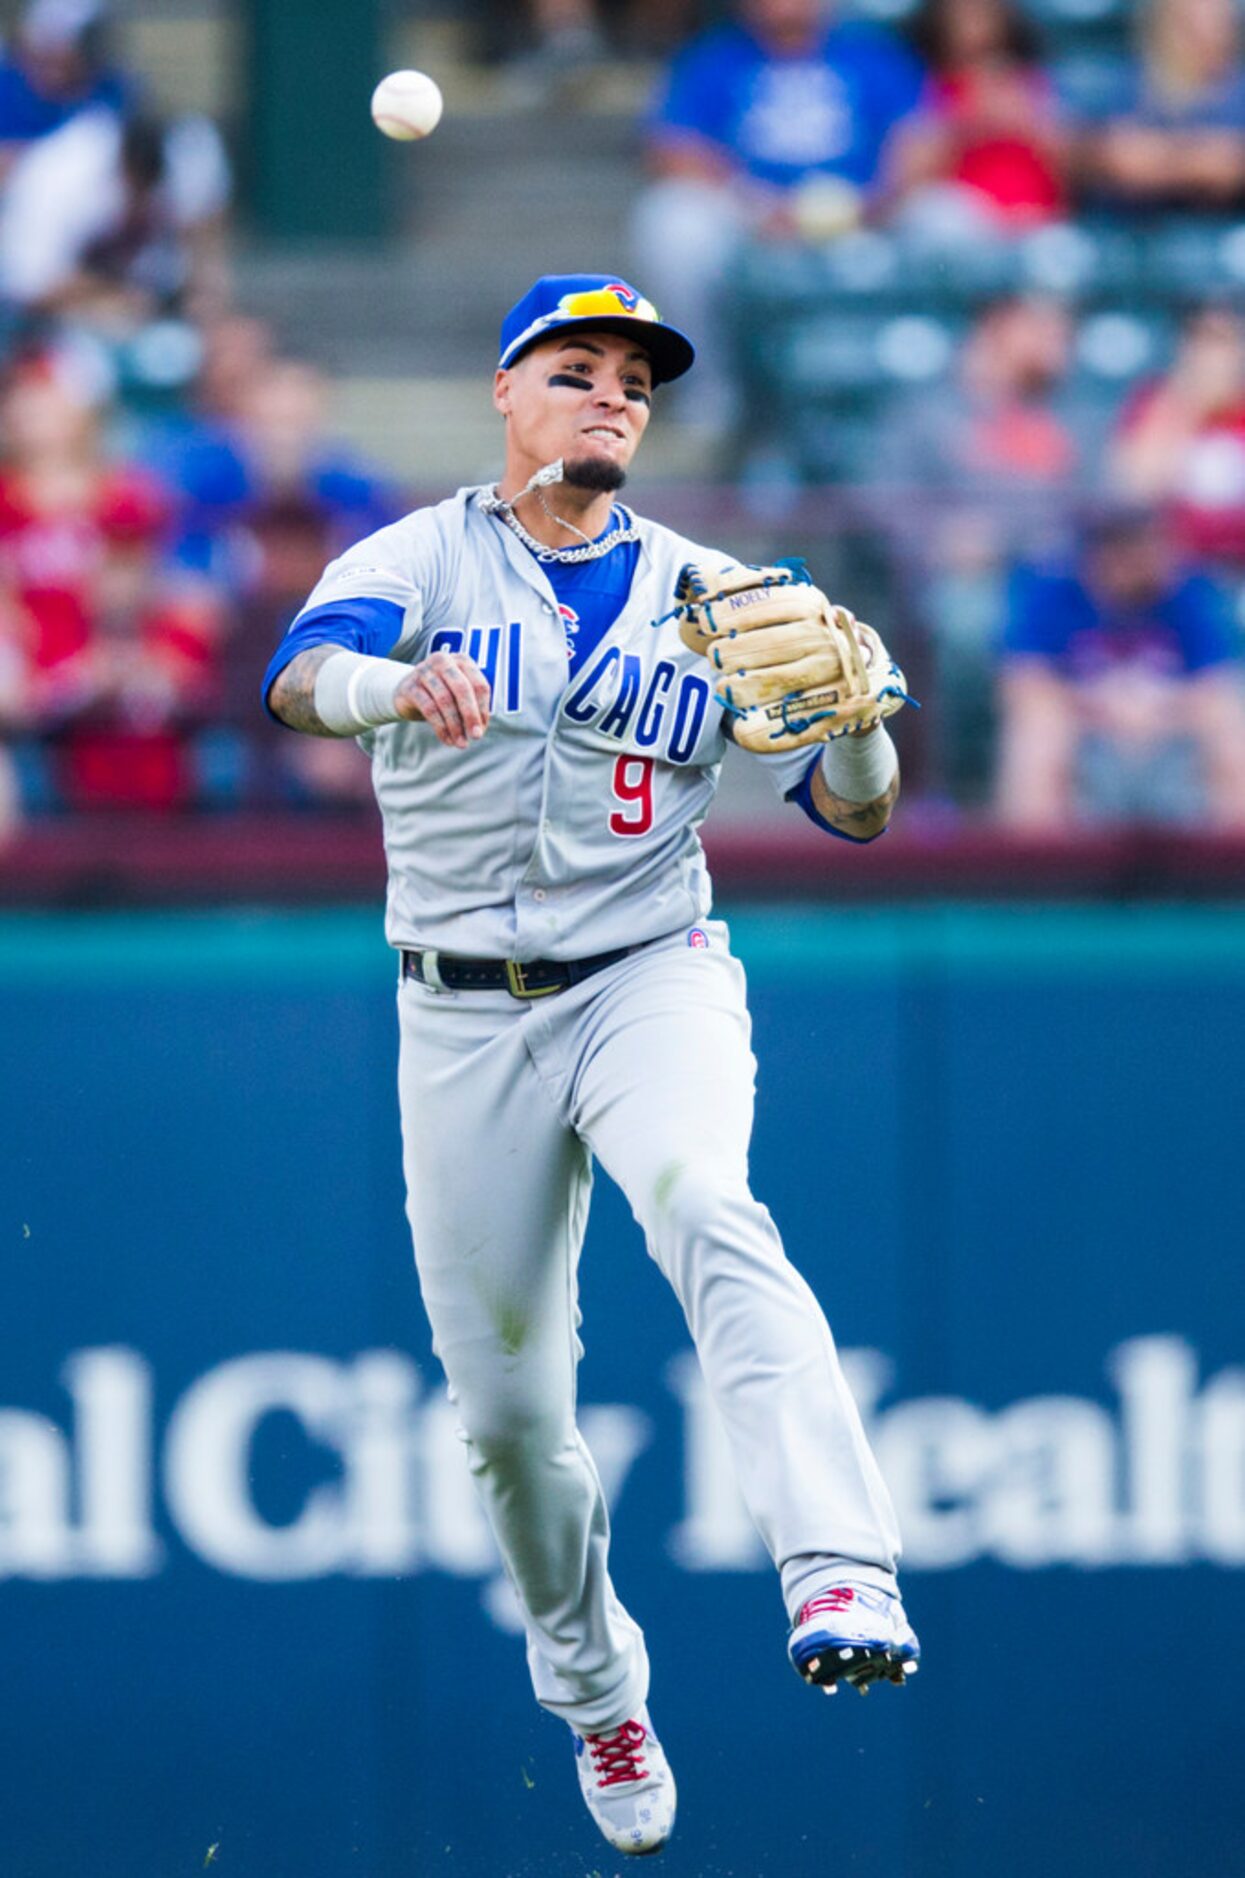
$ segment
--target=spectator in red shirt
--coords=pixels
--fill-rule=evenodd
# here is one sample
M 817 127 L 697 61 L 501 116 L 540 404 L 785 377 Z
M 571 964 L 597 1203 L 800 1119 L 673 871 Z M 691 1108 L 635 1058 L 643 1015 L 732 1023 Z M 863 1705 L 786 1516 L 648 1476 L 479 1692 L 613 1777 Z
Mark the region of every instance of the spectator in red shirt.
M 1182 546 L 1188 551 L 1245 571 L 1245 324 L 1240 315 L 1223 308 L 1205 308 L 1190 318 L 1174 364 L 1166 376 L 1146 386 L 1125 409 L 1112 450 L 1112 469 L 1117 486 L 1133 497 L 1166 505 Z
M 171 597 L 159 578 L 160 551 L 170 519 L 167 496 L 155 479 L 102 457 L 97 413 L 55 356 L 26 357 L 12 372 L 0 400 L 5 454 L 0 470 L 0 584 L 17 624 L 9 640 L 21 642 L 20 722 L 50 739 L 55 790 L 71 805 L 101 802 L 172 807 L 190 798 L 190 767 L 182 727 L 206 694 L 214 652 L 215 613 L 201 591 Z
M 92 585 L 102 558 L 106 529 L 114 513 L 128 518 L 137 510 L 163 515 L 165 503 L 157 482 L 127 466 L 107 463 L 102 453 L 97 412 L 60 361 L 48 354 L 20 360 L 0 393 L 0 580 L 27 617 L 29 657 L 36 674 L 47 673 L 84 647 L 88 638 Z
M 1010 0 L 923 0 L 909 33 L 929 73 L 918 111 L 897 131 L 889 149 L 889 181 L 909 225 L 955 234 L 981 232 L 1016 233 L 1062 216 L 1067 206 L 1065 184 L 1066 136 L 1058 114 L 1053 86 L 1041 63 L 1040 41 L 1032 24 Z
M 174 810 L 191 806 L 197 789 L 192 734 L 208 715 L 216 699 L 216 618 L 201 598 L 167 592 L 160 579 L 158 550 L 160 518 L 134 510 L 129 516 L 117 508 L 102 523 L 103 551 L 93 585 L 88 643 L 57 672 L 53 709 L 60 722 L 51 735 L 53 779 L 62 802 L 73 810 L 112 808 Z

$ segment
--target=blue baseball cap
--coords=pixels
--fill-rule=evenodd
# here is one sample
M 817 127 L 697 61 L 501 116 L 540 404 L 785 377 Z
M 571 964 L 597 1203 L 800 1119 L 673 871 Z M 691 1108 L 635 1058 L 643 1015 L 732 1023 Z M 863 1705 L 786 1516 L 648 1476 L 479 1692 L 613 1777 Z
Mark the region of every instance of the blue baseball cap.
M 599 273 L 541 277 L 503 318 L 499 367 L 508 368 L 536 344 L 563 330 L 597 329 L 635 337 L 651 357 L 654 384 L 672 381 L 685 373 L 695 361 L 695 348 L 679 330 L 661 321 L 655 306 L 619 277 Z

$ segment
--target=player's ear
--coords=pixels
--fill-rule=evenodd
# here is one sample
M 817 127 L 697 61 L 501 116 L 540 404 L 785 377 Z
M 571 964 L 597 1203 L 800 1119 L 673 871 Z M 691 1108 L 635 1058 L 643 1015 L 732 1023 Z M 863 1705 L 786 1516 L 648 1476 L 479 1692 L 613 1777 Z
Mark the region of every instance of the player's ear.
M 511 395 L 509 370 L 498 368 L 495 373 L 492 396 L 494 407 L 505 417 L 510 414 Z

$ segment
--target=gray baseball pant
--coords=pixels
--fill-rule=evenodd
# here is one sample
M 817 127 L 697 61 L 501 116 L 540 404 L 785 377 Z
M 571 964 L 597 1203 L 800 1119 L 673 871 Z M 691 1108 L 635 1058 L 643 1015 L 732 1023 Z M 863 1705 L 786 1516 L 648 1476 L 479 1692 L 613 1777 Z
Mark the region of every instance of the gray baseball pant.
M 536 1698 L 581 1732 L 607 1731 L 638 1711 L 648 1696 L 648 1663 L 641 1631 L 618 1600 L 608 1574 L 609 1519 L 596 1469 L 576 1426 L 577 1272 L 595 1158 L 625 1193 L 654 1259 L 676 1291 L 725 1430 L 745 1502 L 780 1573 L 789 1613 L 845 1567 L 864 1582 L 891 1584 L 900 1545 L 895 1516 L 838 1362 L 830 1330 L 810 1288 L 789 1263 L 769 1214 L 750 1194 L 747 1163 L 756 1077 L 742 971 L 720 922 L 708 923 L 709 948 L 693 948 L 682 930 L 555 996 L 520 1003 L 507 992 L 437 992 L 409 979 L 400 987 L 400 1090 L 409 1214 L 422 1295 L 467 1445 L 473 1476 L 523 1613 Z

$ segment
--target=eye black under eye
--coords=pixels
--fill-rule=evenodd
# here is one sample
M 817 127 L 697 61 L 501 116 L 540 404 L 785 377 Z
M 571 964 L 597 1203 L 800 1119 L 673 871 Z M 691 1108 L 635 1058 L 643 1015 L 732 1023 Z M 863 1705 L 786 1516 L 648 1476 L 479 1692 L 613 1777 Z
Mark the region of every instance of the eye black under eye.
M 548 381 L 549 387 L 563 387 L 587 391 L 592 390 L 592 383 L 591 379 L 580 374 L 568 371 L 561 371 L 551 375 Z
M 629 401 L 641 403 L 647 406 L 652 402 L 649 393 L 638 386 L 627 386 L 625 390 L 625 395 Z

